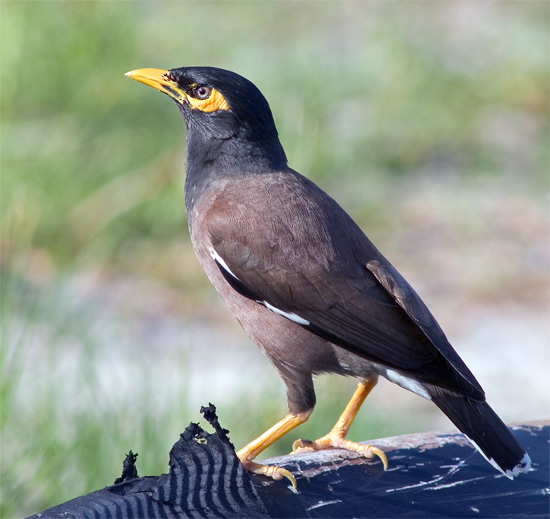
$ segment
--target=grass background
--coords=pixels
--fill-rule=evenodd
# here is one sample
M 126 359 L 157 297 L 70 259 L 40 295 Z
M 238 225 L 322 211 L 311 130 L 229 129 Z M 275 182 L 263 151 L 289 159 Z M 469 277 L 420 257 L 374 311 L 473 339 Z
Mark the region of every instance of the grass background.
M 548 365 L 548 129 L 549 5 L 545 1 L 183 2 L 142 1 L 5 1 L 0 2 L 1 44 L 1 246 L 0 517 L 16 517 L 31 514 L 111 483 L 119 474 L 124 453 L 137 450 L 140 475 L 166 472 L 168 451 L 189 421 L 200 421 L 199 406 L 212 400 L 238 448 L 286 414 L 283 384 L 246 338 L 208 284 L 190 247 L 183 204 L 184 126 L 179 114 L 165 97 L 122 76 L 131 68 L 209 65 L 231 69 L 253 80 L 269 99 L 291 165 L 320 184 L 349 211 L 381 249 L 422 294 L 506 421 L 546 417 L 548 388 L 540 385 L 539 371 Z M 450 426 L 427 402 L 382 383 L 357 419 L 351 437 L 358 440 Z M 266 454 L 286 453 L 297 436 L 313 438 L 326 432 L 353 390 L 354 381 L 325 376 L 318 384 L 318 406 L 310 421 Z

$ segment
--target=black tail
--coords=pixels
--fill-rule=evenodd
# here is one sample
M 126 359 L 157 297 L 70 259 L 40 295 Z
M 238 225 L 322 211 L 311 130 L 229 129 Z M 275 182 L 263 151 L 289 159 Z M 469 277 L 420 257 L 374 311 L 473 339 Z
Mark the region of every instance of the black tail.
M 520 473 L 529 470 L 531 463 L 530 457 L 502 421 L 486 402 L 480 402 L 443 393 L 439 390 L 430 391 L 434 403 L 442 410 L 462 433 L 466 435 L 479 452 L 496 468 L 509 478 L 512 479 Z

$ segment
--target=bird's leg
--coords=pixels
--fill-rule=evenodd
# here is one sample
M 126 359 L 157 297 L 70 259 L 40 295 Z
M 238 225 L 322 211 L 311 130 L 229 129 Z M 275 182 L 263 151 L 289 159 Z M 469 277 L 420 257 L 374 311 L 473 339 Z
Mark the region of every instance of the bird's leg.
M 293 445 L 293 453 L 335 448 L 339 448 L 356 452 L 366 457 L 371 458 L 377 455 L 381 460 L 386 470 L 388 466 L 387 458 L 383 451 L 378 448 L 373 446 L 360 444 L 346 439 L 346 436 L 353 421 L 356 415 L 367 396 L 377 383 L 378 375 L 372 375 L 360 381 L 356 390 L 337 422 L 329 433 L 315 441 L 311 441 L 302 439 L 295 441 Z
M 290 471 L 279 467 L 264 465 L 251 461 L 259 454 L 288 432 L 308 420 L 313 409 L 297 414 L 290 414 L 273 426 L 260 436 L 242 448 L 236 453 L 242 464 L 245 469 L 254 473 L 264 475 L 279 480 L 285 477 L 289 479 L 295 491 L 297 487 L 295 478 Z

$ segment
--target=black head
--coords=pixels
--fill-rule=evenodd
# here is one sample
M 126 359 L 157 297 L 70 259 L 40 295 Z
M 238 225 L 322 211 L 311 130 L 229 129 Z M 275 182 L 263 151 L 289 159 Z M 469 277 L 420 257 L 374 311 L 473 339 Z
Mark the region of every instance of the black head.
M 265 98 L 257 87 L 251 82 L 238 74 L 222 69 L 211 67 L 183 67 L 169 70 L 151 69 L 140 69 L 125 74 L 131 78 L 149 85 L 168 95 L 175 100 L 185 119 L 188 131 L 201 133 L 204 138 L 225 140 L 235 138 L 257 144 L 271 144 L 278 141 L 277 132 L 271 111 Z

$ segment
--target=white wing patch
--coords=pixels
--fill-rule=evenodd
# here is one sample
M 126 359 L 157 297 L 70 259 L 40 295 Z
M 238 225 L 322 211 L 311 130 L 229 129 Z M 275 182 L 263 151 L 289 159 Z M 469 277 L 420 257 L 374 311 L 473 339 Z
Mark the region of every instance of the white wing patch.
M 429 394 L 423 386 L 419 383 L 411 378 L 405 376 L 394 370 L 390 369 L 386 369 L 385 373 L 381 373 L 390 381 L 395 383 L 401 387 L 410 391 L 426 399 L 431 400 L 431 398 Z
M 218 254 L 214 248 L 210 248 L 209 251 L 212 258 L 225 270 L 233 277 L 236 279 L 238 279 L 228 266 L 223 258 Z
M 300 325 L 306 326 L 310 324 L 310 322 L 302 318 L 298 315 L 292 312 L 286 312 L 277 308 L 266 301 L 258 300 L 257 302 L 264 305 L 267 308 L 275 313 L 284 317 Z M 215 262 L 228 273 L 234 278 L 240 281 L 238 277 L 234 274 L 228 266 L 224 259 L 219 255 L 215 249 L 211 247 L 209 250 L 210 255 Z
M 310 322 L 302 318 L 296 314 L 291 312 L 286 312 L 279 309 L 270 304 L 266 301 L 260 302 L 265 305 L 269 309 L 275 313 L 279 314 L 296 323 L 301 325 L 306 326 L 310 324 Z

